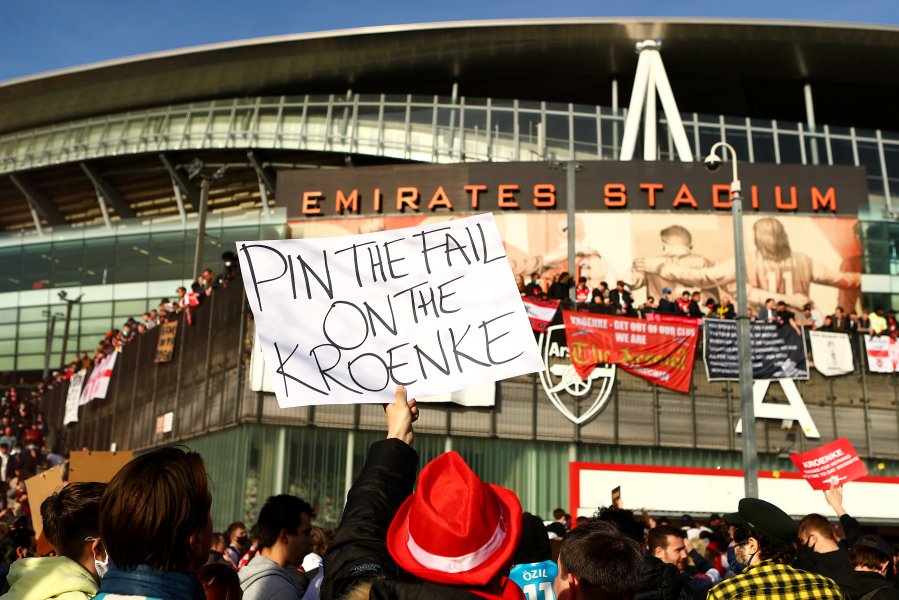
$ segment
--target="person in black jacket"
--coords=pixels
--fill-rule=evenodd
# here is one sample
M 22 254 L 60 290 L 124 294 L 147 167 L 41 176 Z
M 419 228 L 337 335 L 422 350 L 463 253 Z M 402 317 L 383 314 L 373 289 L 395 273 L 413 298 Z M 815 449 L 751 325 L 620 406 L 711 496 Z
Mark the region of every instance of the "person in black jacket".
M 521 535 L 521 506 L 513 492 L 481 482 L 456 453 L 448 452 L 431 461 L 422 471 L 416 493 L 412 493 L 419 456 L 411 446 L 414 435 L 412 424 L 418 416 L 415 399 L 407 401 L 405 388 L 398 386 L 394 403 L 386 406 L 388 438 L 372 445 L 361 473 L 349 492 L 340 525 L 324 559 L 324 577 L 320 591 L 321 600 L 383 600 L 390 598 L 409 600 L 461 600 L 481 597 L 525 600 L 521 590 L 506 577 Z M 460 551 L 459 542 L 468 542 L 468 552 Z
M 886 577 L 887 573 L 891 571 L 891 549 L 885 540 L 875 535 L 864 535 L 854 545 L 850 553 L 850 562 L 859 579 L 861 585 L 858 593 L 852 596 L 852 600 L 899 600 L 899 592 Z

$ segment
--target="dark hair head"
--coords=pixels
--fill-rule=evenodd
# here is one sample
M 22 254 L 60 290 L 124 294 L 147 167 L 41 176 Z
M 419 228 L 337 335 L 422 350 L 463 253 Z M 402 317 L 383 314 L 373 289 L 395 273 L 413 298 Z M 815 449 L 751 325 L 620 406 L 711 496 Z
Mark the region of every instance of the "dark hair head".
M 629 510 L 610 506 L 601 508 L 593 517 L 597 520 L 614 524 L 621 533 L 641 544 L 643 543 L 644 533 L 643 524 L 635 518 L 633 512 Z
M 275 544 L 281 531 L 285 530 L 292 534 L 296 533 L 301 521 L 301 514 L 307 514 L 311 520 L 315 515 L 314 511 L 308 503 L 297 497 L 285 494 L 268 498 L 265 504 L 260 511 L 257 522 L 258 533 L 260 541 L 260 548 L 270 548 Z
M 880 571 L 883 563 L 890 560 L 890 556 L 885 556 L 880 552 L 872 547 L 861 545 L 856 545 L 850 549 L 850 564 L 853 568 L 862 567 L 875 570 Z
M 759 560 L 770 560 L 777 563 L 790 565 L 795 559 L 795 548 L 792 541 L 783 541 L 775 539 L 767 535 L 744 526 L 735 525 L 733 537 L 736 542 L 741 542 L 753 537 L 758 542 L 759 548 Z
M 211 563 L 203 566 L 194 573 L 202 585 L 207 600 L 238 600 L 242 598 L 242 592 L 237 572 L 230 565 L 223 563 Z
M 166 447 L 138 456 L 122 468 L 109 483 L 100 503 L 100 533 L 111 560 L 120 570 L 132 570 L 142 563 L 162 572 L 185 570 L 189 567 L 189 537 L 207 524 L 210 517 L 211 498 L 205 466 L 199 454 L 172 447 Z
M 19 547 L 24 548 L 30 551 L 34 551 L 34 537 L 33 532 L 29 529 L 20 528 L 22 529 L 11 529 L 0 542 L 0 561 L 10 564 L 18 559 L 17 551 Z
M 556 520 L 563 518 L 566 514 L 564 509 L 560 508 L 557 508 L 553 510 L 553 518 Z
M 833 527 L 826 518 L 819 514 L 813 513 L 806 516 L 799 522 L 799 536 L 808 535 L 814 532 L 832 539 L 833 537 Z
M 652 529 L 648 533 L 648 548 L 651 554 L 657 548 L 667 549 L 668 545 L 668 536 L 674 536 L 684 538 L 684 531 L 673 527 L 664 525 L 659 525 Z
M 106 487 L 106 483 L 88 482 L 71 483 L 46 498 L 39 507 L 45 536 L 58 554 L 77 561 L 83 554 L 85 537 L 99 537 L 99 510 L 100 500 Z
M 562 543 L 559 557 L 560 575 L 565 576 L 570 573 L 576 577 L 588 596 L 601 596 L 610 592 L 620 596 L 632 594 L 637 586 L 643 561 L 643 552 L 640 544 L 628 536 L 622 534 L 614 524 L 604 521 L 595 521 L 570 531 Z
M 246 530 L 246 525 L 242 522 L 238 521 L 230 524 L 227 528 L 224 535 L 226 540 L 226 543 L 230 543 L 233 533 L 238 529 L 242 529 Z
M 551 559 L 552 553 L 547 531 L 543 523 L 542 519 L 530 513 L 522 513 L 522 528 L 521 539 L 513 560 L 513 564 L 525 564 L 541 562 Z

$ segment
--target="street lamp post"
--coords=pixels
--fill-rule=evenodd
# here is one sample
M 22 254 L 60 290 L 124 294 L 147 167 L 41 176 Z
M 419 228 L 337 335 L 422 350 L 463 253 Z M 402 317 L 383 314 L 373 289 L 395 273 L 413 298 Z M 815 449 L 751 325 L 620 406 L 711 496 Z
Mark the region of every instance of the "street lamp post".
M 58 294 L 59 298 L 67 303 L 65 318 L 64 330 L 61 354 L 60 364 L 64 366 L 66 363 L 66 357 L 73 305 L 79 303 L 83 297 L 83 294 L 74 299 L 69 299 L 66 291 L 60 291 Z
M 46 380 L 48 378 L 50 371 L 50 364 L 55 327 L 56 319 L 63 318 L 62 314 L 56 312 L 52 311 L 42 311 L 42 315 L 46 316 L 48 321 L 44 362 L 44 367 L 42 376 L 42 380 Z
M 732 215 L 734 242 L 735 273 L 737 289 L 737 328 L 739 380 L 739 391 L 742 425 L 742 463 L 744 474 L 744 489 L 745 497 L 758 498 L 758 464 L 754 407 L 750 333 L 750 321 L 748 306 L 742 218 L 742 196 L 741 183 L 739 179 L 736 153 L 733 147 L 725 142 L 719 142 L 714 144 L 704 162 L 709 171 L 717 170 L 723 161 L 715 152 L 720 148 L 726 150 L 724 157 L 729 152 L 732 169 Z

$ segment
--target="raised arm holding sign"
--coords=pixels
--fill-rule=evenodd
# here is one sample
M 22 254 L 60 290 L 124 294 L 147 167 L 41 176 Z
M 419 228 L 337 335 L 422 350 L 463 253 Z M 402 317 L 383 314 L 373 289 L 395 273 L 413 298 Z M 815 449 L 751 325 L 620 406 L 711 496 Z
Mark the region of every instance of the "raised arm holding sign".
M 389 402 L 395 386 L 406 386 L 411 396 L 432 396 L 543 369 L 541 359 L 492 215 L 484 214 L 438 224 L 353 236 L 317 239 L 238 242 L 246 290 L 255 318 L 264 356 L 281 406 Z

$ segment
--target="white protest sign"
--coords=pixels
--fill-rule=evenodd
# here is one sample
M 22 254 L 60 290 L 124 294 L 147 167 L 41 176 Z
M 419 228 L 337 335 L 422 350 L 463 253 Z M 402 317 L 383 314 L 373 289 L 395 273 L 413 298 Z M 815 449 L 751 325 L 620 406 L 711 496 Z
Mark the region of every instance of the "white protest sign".
M 265 361 L 281 407 L 321 404 L 391 403 L 396 385 L 406 385 L 410 397 L 439 395 L 543 369 L 543 364 L 493 217 L 489 213 L 437 224 L 352 236 L 316 239 L 237 242 L 245 289 L 254 315 Z
M 78 422 L 78 414 L 79 402 L 86 374 L 86 369 L 82 369 L 72 374 L 69 383 L 69 387 L 66 398 L 64 417 L 64 425 Z

